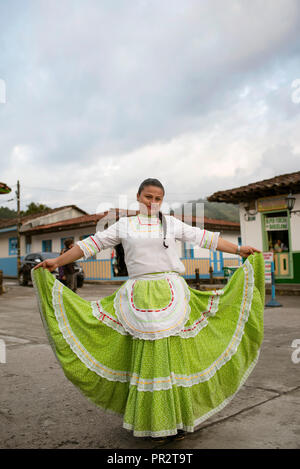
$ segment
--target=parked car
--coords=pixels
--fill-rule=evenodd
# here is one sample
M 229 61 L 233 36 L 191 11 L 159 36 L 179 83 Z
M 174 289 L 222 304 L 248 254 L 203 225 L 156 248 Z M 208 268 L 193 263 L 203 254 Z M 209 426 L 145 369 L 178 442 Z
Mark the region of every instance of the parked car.
M 25 286 L 31 281 L 31 269 L 38 264 L 43 261 L 50 258 L 56 258 L 61 254 L 57 252 L 37 252 L 35 253 L 31 253 L 26 255 L 21 264 L 19 279 L 19 284 Z M 84 273 L 82 267 L 75 261 L 76 288 L 82 288 L 84 281 Z M 59 275 L 58 268 L 51 273 L 59 280 Z

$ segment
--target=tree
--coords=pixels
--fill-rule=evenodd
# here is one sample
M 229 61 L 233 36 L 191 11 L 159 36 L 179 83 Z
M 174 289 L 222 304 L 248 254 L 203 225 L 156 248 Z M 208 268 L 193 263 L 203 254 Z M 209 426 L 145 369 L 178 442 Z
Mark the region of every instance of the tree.
M 27 205 L 27 209 L 24 211 L 20 212 L 21 216 L 25 216 L 37 213 L 41 213 L 52 209 L 49 207 L 43 204 L 37 204 L 33 202 L 31 202 L 31 203 Z M 12 219 L 17 217 L 17 211 L 9 208 L 7 207 L 0 207 L 0 219 L 4 220 L 5 219 Z
M 0 219 L 7 219 L 16 218 L 17 216 L 17 211 L 9 209 L 8 207 L 0 207 Z
M 25 215 L 29 215 L 37 213 L 44 212 L 51 209 L 47 206 L 43 204 L 37 204 L 33 202 L 31 202 L 31 203 L 27 205 L 27 210 L 25 211 L 21 211 L 21 215 L 23 216 Z

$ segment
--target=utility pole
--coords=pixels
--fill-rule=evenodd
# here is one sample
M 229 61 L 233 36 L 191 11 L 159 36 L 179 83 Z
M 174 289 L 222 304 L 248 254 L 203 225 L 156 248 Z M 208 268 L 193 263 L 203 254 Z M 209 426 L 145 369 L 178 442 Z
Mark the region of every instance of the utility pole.
M 17 190 L 16 194 L 17 198 L 17 274 L 19 279 L 20 268 L 21 266 L 20 253 L 20 232 L 21 224 L 20 205 L 20 184 L 18 179 L 17 184 Z

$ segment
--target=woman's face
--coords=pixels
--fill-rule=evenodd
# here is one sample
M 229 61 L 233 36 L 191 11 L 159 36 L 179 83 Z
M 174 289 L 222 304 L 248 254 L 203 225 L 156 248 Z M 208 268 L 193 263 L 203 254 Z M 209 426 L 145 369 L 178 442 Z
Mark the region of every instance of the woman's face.
M 140 212 L 147 215 L 153 215 L 157 214 L 163 201 L 164 194 L 161 188 L 154 186 L 151 185 L 144 187 L 140 194 L 137 194 L 137 199 L 139 202 Z

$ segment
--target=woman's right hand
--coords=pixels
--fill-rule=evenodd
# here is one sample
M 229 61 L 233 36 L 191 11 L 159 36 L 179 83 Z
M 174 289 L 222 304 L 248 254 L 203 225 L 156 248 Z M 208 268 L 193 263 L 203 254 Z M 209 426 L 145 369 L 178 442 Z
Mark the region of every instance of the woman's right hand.
M 50 271 L 51 272 L 59 267 L 58 264 L 57 259 L 55 258 L 53 259 L 47 259 L 40 263 L 35 266 L 34 269 L 36 269 L 42 267 Z

